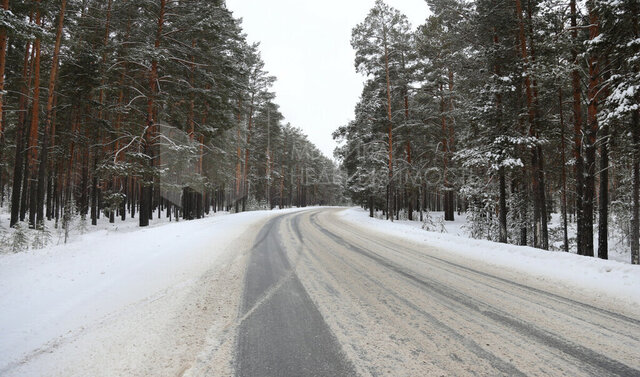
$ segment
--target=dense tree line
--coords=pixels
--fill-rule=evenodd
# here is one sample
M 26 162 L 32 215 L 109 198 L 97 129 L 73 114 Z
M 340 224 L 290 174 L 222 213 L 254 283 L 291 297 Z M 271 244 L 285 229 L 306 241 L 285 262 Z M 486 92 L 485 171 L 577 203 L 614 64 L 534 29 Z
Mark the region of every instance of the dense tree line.
M 0 187 L 2 204 L 10 206 L 10 227 L 26 220 L 31 228 L 41 229 L 48 219 L 64 227 L 72 216 L 89 217 L 94 225 L 100 216 L 107 216 L 111 222 L 137 216 L 141 227 L 160 214 L 188 219 L 199 218 L 212 211 L 338 203 L 342 194 L 340 174 L 333 162 L 322 155 L 299 129 L 284 123 L 270 87 L 275 79 L 266 73 L 257 45 L 248 44 L 239 22 L 220 0 L 3 0 L 0 18 Z
M 368 77 L 355 113 L 355 119 L 335 132 L 334 137 L 344 141 L 337 151 L 347 175 L 351 198 L 372 210 L 381 209 L 391 221 L 402 213 L 411 219 L 429 209 L 445 211 L 445 220 L 453 220 L 456 212 L 467 211 L 473 236 L 545 249 L 553 247 L 608 259 L 608 241 L 612 228 L 632 252 L 632 262 L 638 264 L 640 168 L 640 64 L 639 5 L 637 0 L 426 0 L 432 13 L 414 32 L 403 14 L 378 0 L 364 21 L 353 29 L 352 45 L 356 53 L 355 68 Z M 561 227 L 548 226 L 552 213 L 561 213 Z M 573 223 L 577 231 L 574 238 L 569 229 Z

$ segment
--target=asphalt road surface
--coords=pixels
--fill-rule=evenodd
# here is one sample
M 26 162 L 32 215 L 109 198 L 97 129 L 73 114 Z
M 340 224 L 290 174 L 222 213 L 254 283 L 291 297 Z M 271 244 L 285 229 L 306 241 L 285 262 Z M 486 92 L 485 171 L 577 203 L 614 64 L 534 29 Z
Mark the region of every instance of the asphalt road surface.
M 258 233 L 249 256 L 238 328 L 234 363 L 236 376 L 460 376 L 640 376 L 640 317 L 573 296 L 571 292 L 561 292 L 529 286 L 526 279 L 499 273 L 485 265 L 466 263 L 439 250 L 376 234 L 340 219 L 337 209 L 323 209 L 284 215 L 269 220 Z

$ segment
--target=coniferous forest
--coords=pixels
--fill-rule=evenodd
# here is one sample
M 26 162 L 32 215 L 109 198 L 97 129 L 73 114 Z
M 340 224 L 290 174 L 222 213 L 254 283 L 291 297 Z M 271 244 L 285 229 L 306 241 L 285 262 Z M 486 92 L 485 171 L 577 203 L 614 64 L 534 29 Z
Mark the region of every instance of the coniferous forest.
M 248 43 L 239 22 L 220 0 L 2 0 L 0 29 L 0 198 L 3 208 L 10 208 L 10 224 L 0 224 L 13 227 L 22 223 L 34 229 L 43 229 L 47 220 L 66 230 L 71 218 L 86 219 L 95 225 L 102 215 L 113 222 L 137 217 L 142 227 L 160 215 L 177 219 L 194 219 L 216 210 L 242 211 L 252 209 L 339 203 L 343 190 L 337 166 L 310 143 L 299 128 L 284 123 L 271 87 L 275 79 L 265 71 L 258 44 Z
M 342 143 L 336 152 L 341 168 L 320 153 L 299 128 L 286 124 L 271 87 L 276 79 L 265 70 L 258 45 L 247 42 L 240 23 L 221 1 L 173 0 L 2 0 L 0 35 L 0 205 L 11 214 L 7 225 L 43 229 L 47 221 L 65 230 L 73 217 L 96 223 L 101 216 L 114 222 L 136 217 L 143 227 L 155 218 L 194 219 L 216 210 L 244 211 L 249 209 L 343 203 L 345 190 L 352 200 L 374 212 L 380 209 L 388 219 L 422 219 L 426 211 L 442 211 L 447 222 L 466 212 L 472 237 L 607 258 L 612 237 L 631 251 L 633 263 L 639 263 L 640 215 L 640 57 L 639 6 L 637 0 L 512 0 L 427 0 L 431 13 L 415 30 L 403 14 L 379 0 L 352 34 L 356 70 L 367 78 L 352 121 L 333 134 Z M 550 226 L 555 215 L 561 226 Z
M 640 4 L 635 0 L 426 0 L 432 14 L 414 30 L 404 14 L 378 0 L 364 20 L 353 29 L 351 44 L 356 52 L 355 69 L 368 77 L 355 111 L 355 119 L 335 132 L 333 137 L 344 142 L 337 152 L 347 174 L 349 195 L 373 214 L 381 209 L 388 218 L 422 219 L 425 211 L 444 211 L 446 221 L 465 211 L 474 237 L 544 249 L 558 249 L 607 259 L 612 235 L 631 251 L 632 263 L 639 264 L 640 116 Z M 560 227 L 549 227 L 552 214 L 560 217 Z
M 102 376 L 335 377 L 515 376 L 639 376 L 640 369 L 640 0 L 18 0 L 0 0 L 0 377 Z

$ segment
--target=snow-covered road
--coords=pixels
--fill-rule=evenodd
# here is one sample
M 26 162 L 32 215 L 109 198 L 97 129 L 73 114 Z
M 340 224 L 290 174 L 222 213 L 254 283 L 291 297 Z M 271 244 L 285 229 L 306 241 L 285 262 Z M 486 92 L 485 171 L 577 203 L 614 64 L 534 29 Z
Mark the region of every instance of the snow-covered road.
M 640 319 L 634 305 L 613 305 L 600 295 L 574 297 L 570 290 L 561 292 L 548 281 L 546 287 L 534 277 L 500 270 L 457 253 L 387 235 L 369 226 L 361 227 L 339 216 L 339 210 L 325 210 L 300 213 L 272 220 L 267 227 L 272 228 L 256 241 L 246 281 L 236 363 L 238 376 L 352 375 L 352 369 L 361 376 L 438 376 L 442 375 L 535 376 L 563 375 L 572 376 L 640 375 Z
M 70 245 L 0 257 L 0 376 L 247 376 L 358 375 L 365 376 L 486 375 L 599 375 L 640 375 L 640 295 L 626 287 L 640 280 L 638 266 L 447 237 L 373 219 L 352 209 L 313 208 L 308 210 L 254 212 L 167 225 L 127 233 L 97 234 Z M 579 276 L 607 285 L 599 289 Z
M 197 221 L 174 223 L 134 231 L 89 233 L 78 242 L 30 252 L 0 256 L 0 376 L 173 376 L 188 371 L 200 357 L 228 360 L 211 366 L 216 369 L 216 375 L 228 374 L 234 344 L 228 326 L 236 316 L 242 289 L 247 254 L 257 233 L 268 219 L 291 210 L 250 212 L 234 215 L 221 215 Z

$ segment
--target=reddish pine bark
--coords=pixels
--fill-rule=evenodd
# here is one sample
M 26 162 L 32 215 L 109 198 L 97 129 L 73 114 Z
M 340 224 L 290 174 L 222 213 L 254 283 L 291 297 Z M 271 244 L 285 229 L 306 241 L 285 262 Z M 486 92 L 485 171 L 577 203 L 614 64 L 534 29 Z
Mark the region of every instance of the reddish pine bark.
M 2 137 L 4 128 L 3 109 L 3 95 L 4 87 L 5 79 L 4 81 L 6 63 L 7 41 L 7 30 L 3 27 L 0 31 L 0 137 Z M 9 9 L 9 0 L 4 0 L 2 4 L 3 9 L 6 11 Z
M 584 162 L 582 154 L 582 113 L 581 102 L 582 98 L 581 94 L 580 75 L 578 65 L 578 54 L 577 49 L 578 37 L 576 0 L 571 0 L 570 4 L 571 14 L 572 39 L 573 45 L 572 49 L 573 69 L 571 74 L 572 82 L 573 99 L 574 141 L 574 148 L 573 152 L 575 161 L 576 193 L 576 218 L 578 235 L 577 236 L 577 254 L 584 255 L 583 239 L 584 229 L 584 210 L 583 206 L 584 186 Z
M 57 76 L 58 63 L 60 50 L 66 4 L 66 0 L 61 0 L 61 5 L 58 20 L 58 25 L 57 29 L 51 68 L 48 89 L 45 128 L 43 133 L 41 157 L 39 165 L 37 193 L 37 224 L 42 225 L 44 222 L 44 198 L 47 180 L 46 171 L 48 164 L 48 139 L 52 128 L 53 108 L 55 93 L 55 87 Z
M 153 58 L 149 74 L 149 84 L 150 90 L 147 99 L 147 120 L 146 129 L 144 137 L 144 148 L 145 154 L 152 157 L 154 150 L 152 143 L 155 135 L 155 128 L 156 126 L 155 119 L 154 98 L 157 92 L 158 61 Z M 139 225 L 142 227 L 149 225 L 149 220 L 152 215 L 153 186 L 150 182 L 151 178 L 147 172 L 147 176 L 141 188 Z M 157 29 L 154 46 L 157 51 L 160 45 L 165 17 L 166 5 L 166 0 L 160 0 Z M 148 164 L 149 169 L 153 166 L 153 161 Z
M 561 207 L 563 227 L 563 249 L 566 253 L 569 251 L 568 230 L 567 209 L 567 205 L 566 160 L 565 126 L 563 108 L 563 87 L 558 88 L 560 130 L 561 146 L 561 162 L 562 166 L 561 171 Z
M 23 84 L 18 106 L 19 111 L 18 118 L 15 141 L 16 144 L 15 153 L 12 189 L 11 210 L 10 226 L 13 227 L 18 221 L 20 216 L 21 202 L 21 198 L 24 193 L 22 185 L 23 177 L 25 173 L 23 170 L 25 153 L 24 146 L 25 141 L 26 115 L 26 111 L 28 95 L 30 88 L 30 80 L 31 72 L 29 68 L 31 59 L 31 42 L 26 42 L 22 74 Z M 29 21 L 32 22 L 32 14 Z
M 40 75 L 41 42 L 39 37 L 35 39 L 34 46 L 35 55 L 34 60 L 34 74 L 32 111 L 32 115 L 29 134 L 28 153 L 28 168 L 26 173 L 29 177 L 28 181 L 29 187 L 29 226 L 34 229 L 36 225 L 37 195 L 37 184 L 36 180 L 37 176 L 38 146 L 38 137 L 39 119 Z M 39 0 L 37 0 L 35 5 L 39 7 L 36 12 L 36 25 L 41 26 L 42 21 L 39 6 Z

